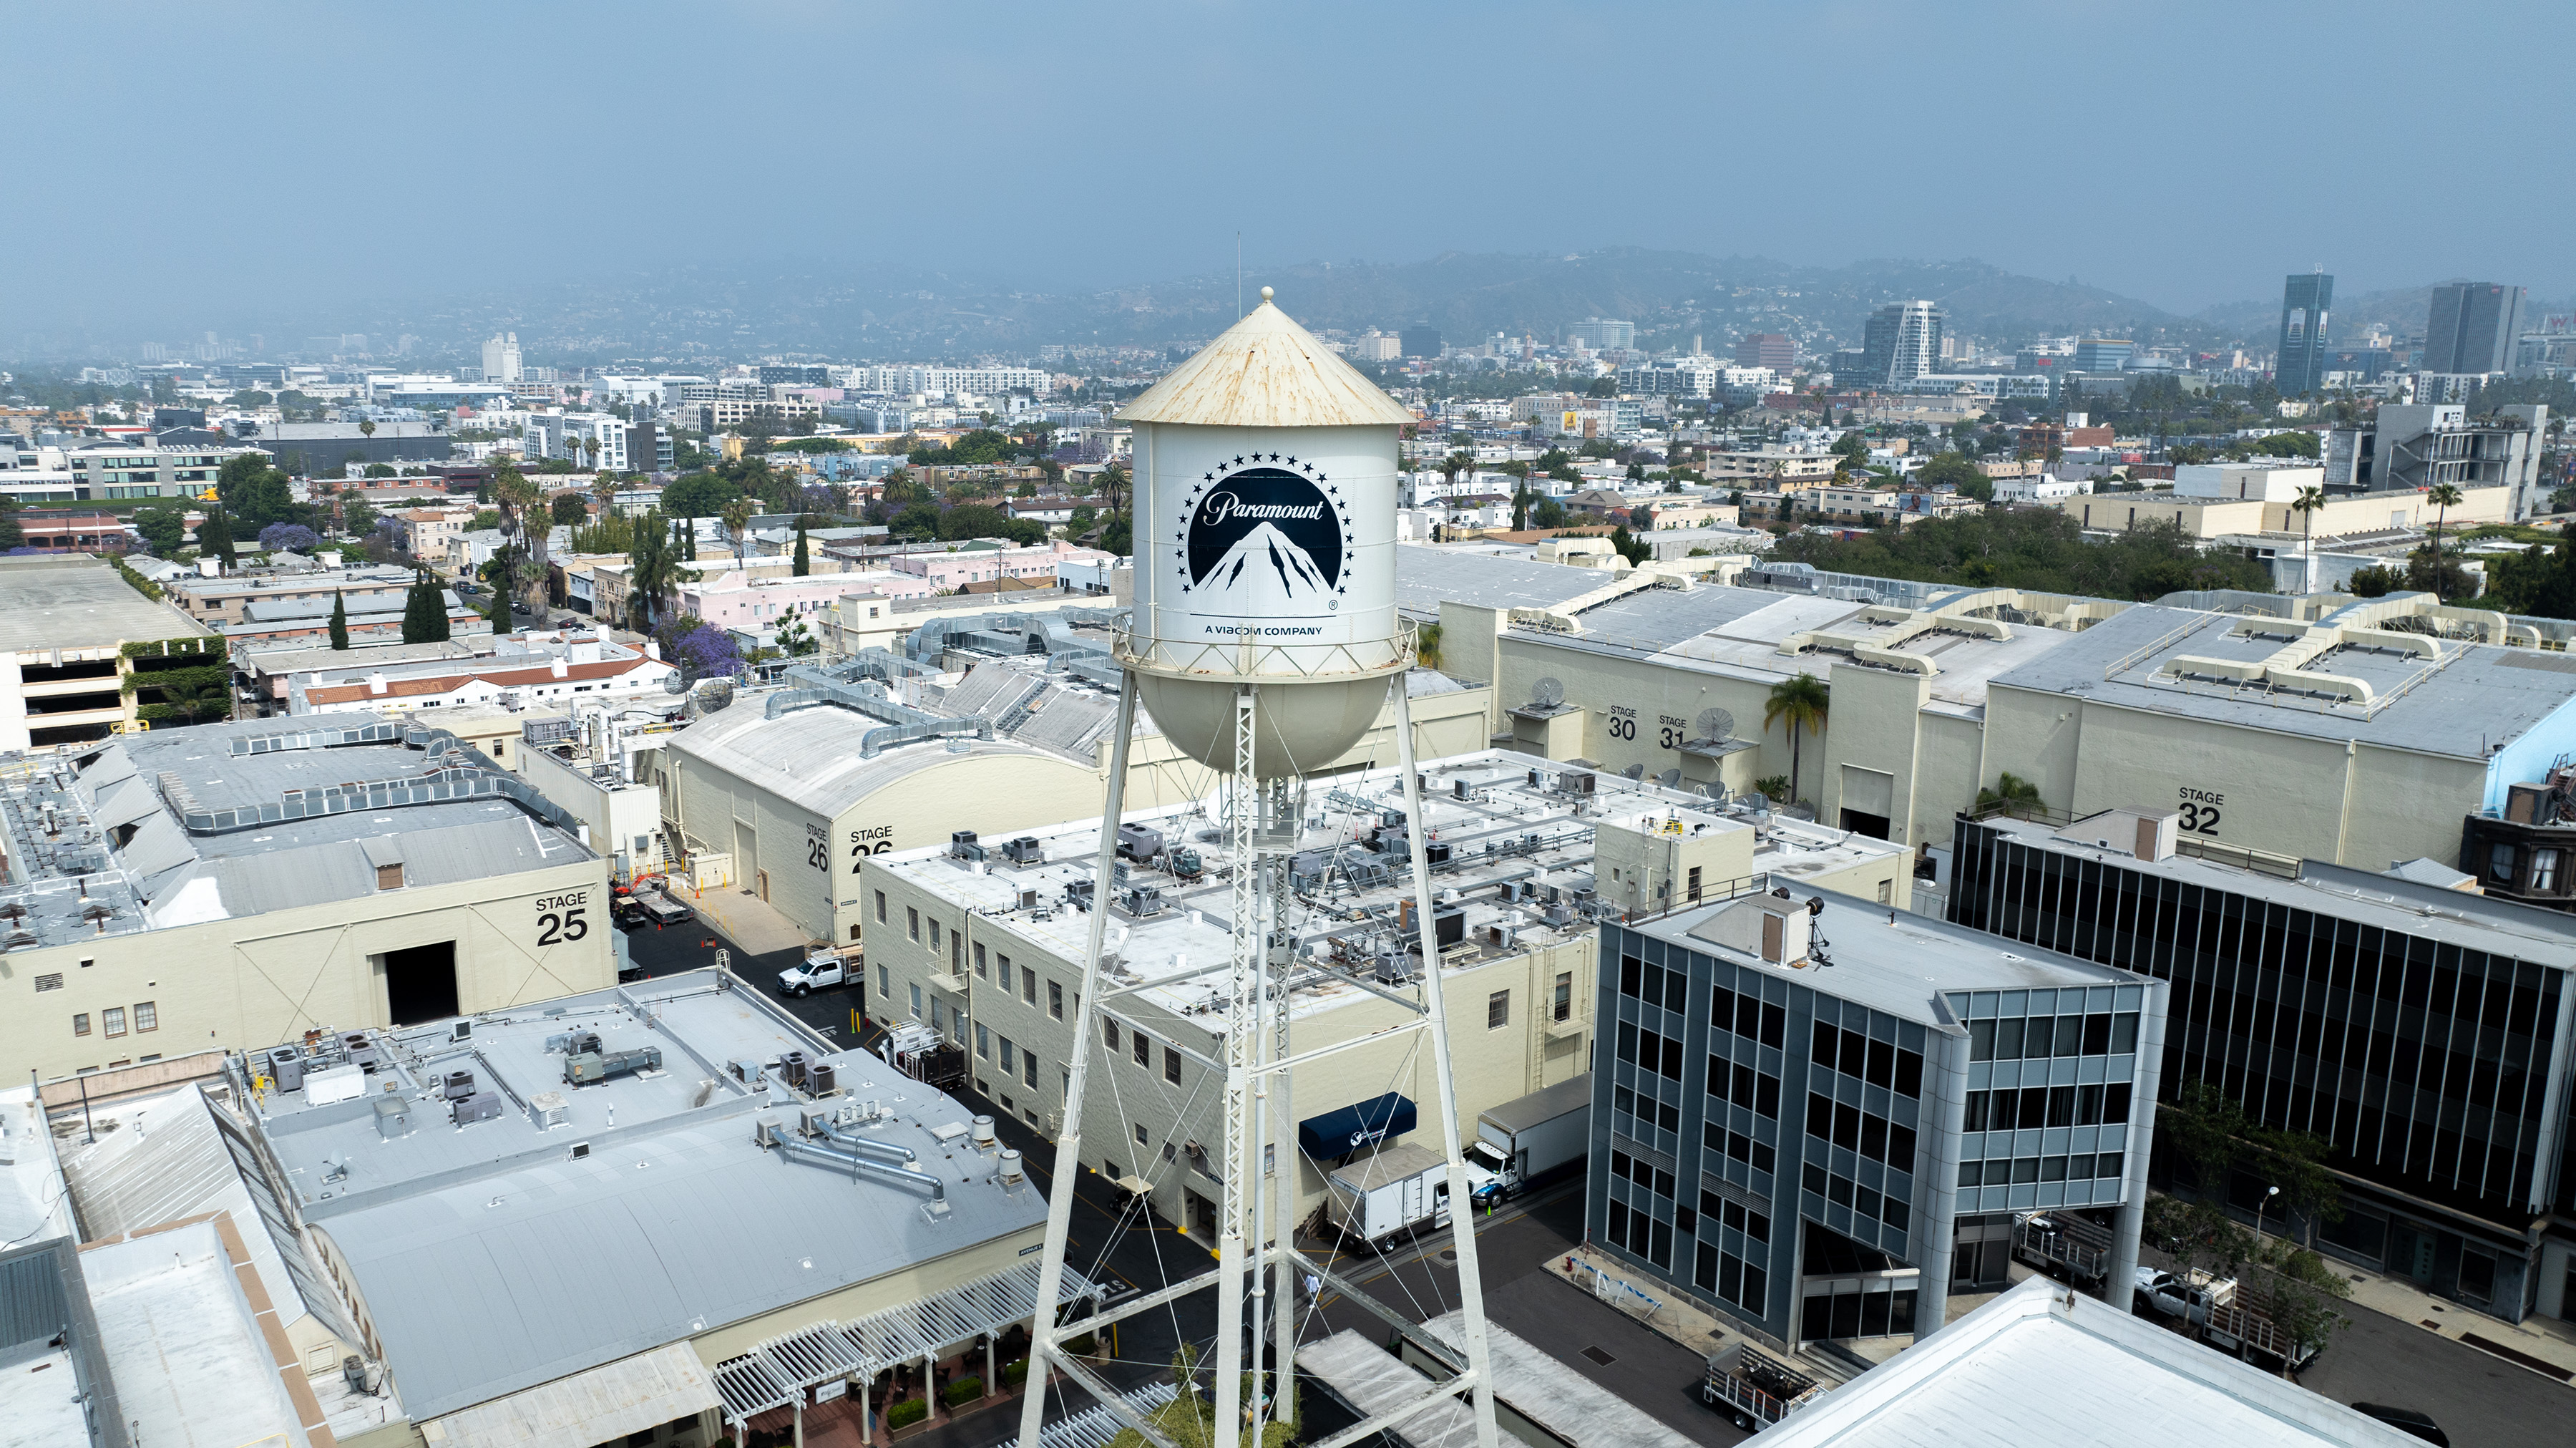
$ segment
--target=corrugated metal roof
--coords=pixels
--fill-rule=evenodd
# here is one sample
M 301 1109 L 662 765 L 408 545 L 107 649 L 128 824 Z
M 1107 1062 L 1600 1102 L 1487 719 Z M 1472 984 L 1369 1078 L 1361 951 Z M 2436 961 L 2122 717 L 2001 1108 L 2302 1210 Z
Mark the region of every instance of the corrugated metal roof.
M 666 748 L 682 758 L 714 767 L 830 819 L 880 789 L 916 771 L 1002 755 L 1047 758 L 1059 757 L 1021 744 L 999 741 L 972 741 L 967 754 L 950 754 L 940 741 L 917 741 L 886 749 L 872 760 L 859 757 L 861 737 L 885 723 L 834 705 L 807 707 L 767 720 L 759 709 L 739 705 L 720 711 L 673 736 Z
M 721 1406 L 709 1371 L 686 1344 L 672 1344 L 455 1413 L 437 1422 L 448 1448 L 549 1448 L 572 1443 L 611 1443 L 670 1421 Z
M 1404 426 L 1415 422 L 1414 416 L 1271 303 L 1267 287 L 1261 304 L 1120 412 L 1119 421 L 1242 427 Z

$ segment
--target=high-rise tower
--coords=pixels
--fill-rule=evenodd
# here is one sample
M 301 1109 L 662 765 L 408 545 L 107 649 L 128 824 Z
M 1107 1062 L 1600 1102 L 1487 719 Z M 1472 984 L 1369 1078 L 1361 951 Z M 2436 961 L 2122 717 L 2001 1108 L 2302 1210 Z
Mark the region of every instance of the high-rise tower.
M 2275 389 L 2285 397 L 2297 397 L 2320 391 L 2326 363 L 2330 313 L 2334 277 L 2319 270 L 2306 274 L 2292 274 L 2286 278 L 2274 377 Z

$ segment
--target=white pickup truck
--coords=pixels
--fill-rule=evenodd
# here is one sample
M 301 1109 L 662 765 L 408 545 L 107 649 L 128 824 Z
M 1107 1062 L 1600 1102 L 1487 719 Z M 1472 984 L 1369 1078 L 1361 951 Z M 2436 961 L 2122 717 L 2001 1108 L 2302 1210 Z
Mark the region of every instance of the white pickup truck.
M 801 999 L 816 990 L 844 985 L 859 978 L 863 968 L 859 958 L 846 958 L 833 950 L 819 950 L 810 954 L 797 965 L 779 973 L 779 983 L 782 994 Z
M 2182 1318 L 2194 1326 L 2207 1326 L 2214 1308 L 2225 1308 L 2233 1302 L 2237 1286 L 2233 1279 L 2214 1279 L 2208 1274 L 2196 1270 L 2185 1276 L 2142 1266 L 2135 1271 L 2135 1290 L 2137 1298 L 2162 1316 Z

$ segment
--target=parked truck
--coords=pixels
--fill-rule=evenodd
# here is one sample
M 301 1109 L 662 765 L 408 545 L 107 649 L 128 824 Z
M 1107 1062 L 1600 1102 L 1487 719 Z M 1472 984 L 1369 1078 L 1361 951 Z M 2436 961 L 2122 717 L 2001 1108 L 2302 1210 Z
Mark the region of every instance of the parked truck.
M 2069 1212 L 2023 1212 L 2016 1216 L 2013 1231 L 2013 1252 L 2017 1258 L 2058 1278 L 2089 1287 L 2098 1286 L 2108 1275 L 2113 1240 L 2110 1231 Z
M 799 964 L 780 972 L 778 977 L 782 994 L 799 999 L 815 991 L 857 982 L 864 974 L 863 959 L 856 950 L 845 951 L 824 945 L 809 952 Z
M 1385 1148 L 1335 1169 L 1328 1178 L 1327 1220 L 1346 1237 L 1379 1252 L 1395 1239 L 1425 1227 L 1443 1227 L 1450 1221 L 1445 1162 L 1440 1154 L 1418 1145 L 1405 1144 Z
M 1741 1340 L 1708 1359 L 1702 1394 L 1705 1404 L 1730 1416 L 1739 1428 L 1756 1432 L 1813 1403 L 1827 1391 L 1820 1384 Z
M 2218 1278 L 2196 1269 L 2182 1275 L 2142 1266 L 2135 1271 L 2135 1297 L 2162 1317 L 2179 1318 L 2194 1329 L 2208 1323 L 2212 1310 L 2233 1302 L 2237 1285 L 2233 1278 Z
M 1477 1139 L 1468 1149 L 1466 1161 L 1486 1175 L 1471 1189 L 1476 1206 L 1484 1209 L 1516 1197 L 1536 1186 L 1578 1169 L 1588 1152 L 1591 1075 L 1587 1072 L 1479 1114 Z

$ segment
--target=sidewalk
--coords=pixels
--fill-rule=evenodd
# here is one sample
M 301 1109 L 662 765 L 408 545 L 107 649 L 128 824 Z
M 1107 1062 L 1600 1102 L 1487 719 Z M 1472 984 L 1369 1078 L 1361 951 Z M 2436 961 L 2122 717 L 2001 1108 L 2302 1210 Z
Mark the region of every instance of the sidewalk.
M 2351 1305 L 2371 1309 L 2509 1360 L 2532 1359 L 2517 1365 L 2564 1382 L 2576 1381 L 2576 1324 L 2534 1313 L 2521 1324 L 2509 1323 L 2461 1303 L 2437 1297 L 2417 1286 L 2411 1279 L 2370 1271 L 2335 1257 L 2325 1257 L 2328 1268 L 2346 1275 L 2352 1285 Z
M 753 957 L 781 950 L 805 948 L 811 937 L 777 910 L 736 885 L 699 893 L 675 881 L 671 887 L 672 897 L 695 910 L 737 949 Z

